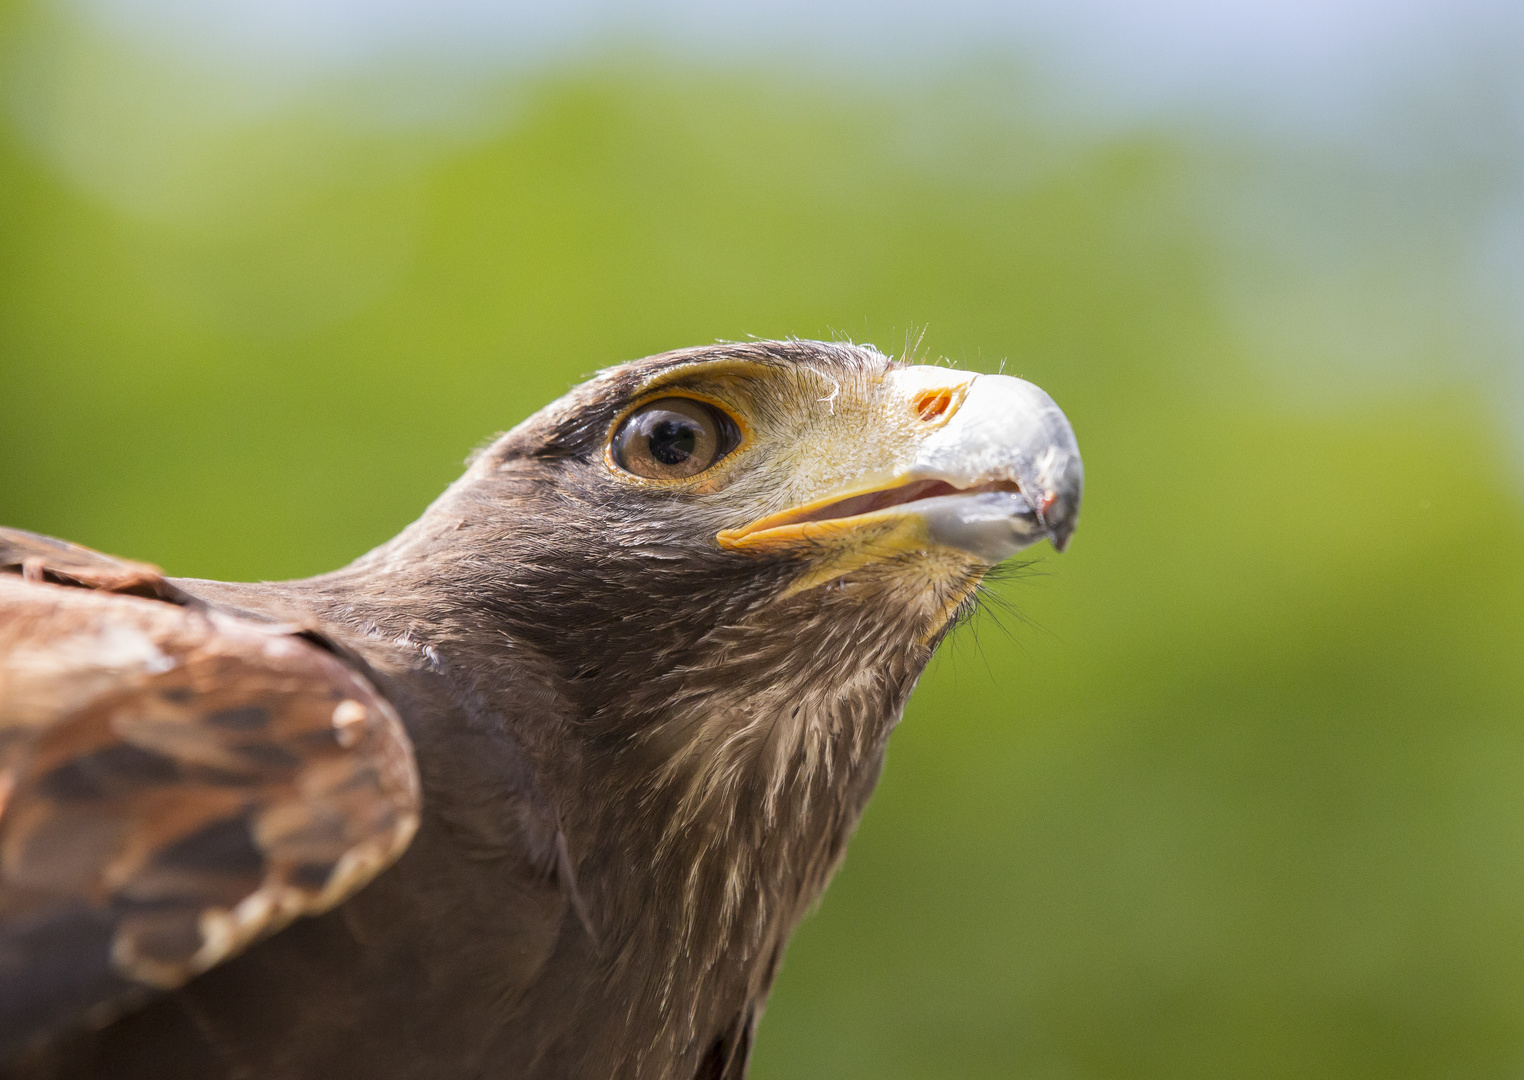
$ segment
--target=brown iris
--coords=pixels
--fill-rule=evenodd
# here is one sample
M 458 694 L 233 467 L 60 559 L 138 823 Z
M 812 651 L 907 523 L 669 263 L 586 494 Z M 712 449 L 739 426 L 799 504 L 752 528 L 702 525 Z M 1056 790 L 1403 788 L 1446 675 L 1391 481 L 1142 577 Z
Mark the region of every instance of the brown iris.
M 614 436 L 612 450 L 615 462 L 626 471 L 648 479 L 683 479 L 704 471 L 735 447 L 740 438 L 734 421 L 713 407 L 694 399 L 671 397 L 650 402 L 629 415 Z

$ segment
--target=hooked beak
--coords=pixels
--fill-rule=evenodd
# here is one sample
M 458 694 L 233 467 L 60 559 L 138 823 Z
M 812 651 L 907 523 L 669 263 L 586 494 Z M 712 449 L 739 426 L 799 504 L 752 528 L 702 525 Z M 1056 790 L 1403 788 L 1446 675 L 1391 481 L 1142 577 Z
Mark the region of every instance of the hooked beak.
M 935 546 L 954 549 L 990 566 L 1045 538 L 1061 553 L 1067 546 L 1077 523 L 1083 487 L 1083 468 L 1074 433 L 1062 411 L 1042 389 L 1021 379 L 1000 375 L 977 375 L 929 367 L 908 367 L 888 376 L 922 419 L 919 442 L 883 482 L 839 492 L 718 534 L 720 545 L 738 550 L 861 538 L 875 556 Z
M 949 423 L 923 443 L 910 470 L 914 476 L 938 479 L 964 491 L 984 486 L 995 490 L 944 496 L 937 507 L 920 507 L 934 540 L 982 557 L 986 562 L 996 563 L 1046 536 L 1059 553 L 1067 547 L 1077 523 L 1083 488 L 1083 466 L 1072 427 L 1049 395 L 1031 382 L 1003 375 L 979 375 L 971 383 L 962 405 Z

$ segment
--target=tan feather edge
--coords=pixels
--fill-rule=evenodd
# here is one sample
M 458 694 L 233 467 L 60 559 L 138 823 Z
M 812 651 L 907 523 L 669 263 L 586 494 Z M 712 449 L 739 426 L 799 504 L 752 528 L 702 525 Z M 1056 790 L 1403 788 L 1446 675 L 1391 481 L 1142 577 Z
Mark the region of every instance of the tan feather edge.
M 394 862 L 409 845 L 419 825 L 417 775 L 408 738 L 394 709 L 378 696 L 373 704 L 379 718 L 366 734 L 376 735 L 376 725 L 386 729 L 384 736 L 394 753 L 387 755 L 390 778 L 413 807 L 399 812 L 393 829 L 344 851 L 321 889 L 304 889 L 271 875 L 259 888 L 231 908 L 211 907 L 202 912 L 198 926 L 203 941 L 197 952 L 181 963 L 166 963 L 137 953 L 133 936 L 118 932 L 112 947 L 112 964 L 122 976 L 159 989 L 171 989 L 241 952 L 251 944 L 287 926 L 299 916 L 321 914 L 342 903 Z M 352 748 L 359 740 L 358 727 L 370 719 L 371 710 L 355 699 L 345 699 L 335 707 L 332 721 L 340 744 Z
M 322 914 L 347 899 L 398 858 L 410 843 L 419 825 L 419 779 L 409 739 L 394 708 L 352 669 L 350 673 L 372 699 L 371 706 L 349 697 L 336 704 L 332 718 L 336 740 L 346 749 L 356 748 L 367 736 L 381 739 L 384 780 L 405 806 L 393 798 L 396 820 L 387 832 L 364 840 L 342 853 L 321 888 L 311 889 L 292 884 L 271 873 L 257 889 L 230 908 L 208 907 L 197 920 L 202 945 L 186 960 L 171 964 L 139 953 L 135 936 L 119 929 L 112 942 L 111 964 L 123 977 L 148 986 L 170 990 L 242 951 L 250 944 L 281 929 L 300 916 Z M 107 592 L 144 592 L 173 605 L 185 598 L 163 578 L 157 567 L 116 559 L 87 549 L 14 530 L 0 529 L 0 563 L 30 584 L 41 585 L 51 577 L 57 584 Z M 0 813 L 9 800 L 15 777 L 8 772 L 0 774 Z M 297 628 L 257 628 L 274 635 Z M 238 619 L 245 630 L 257 627 Z

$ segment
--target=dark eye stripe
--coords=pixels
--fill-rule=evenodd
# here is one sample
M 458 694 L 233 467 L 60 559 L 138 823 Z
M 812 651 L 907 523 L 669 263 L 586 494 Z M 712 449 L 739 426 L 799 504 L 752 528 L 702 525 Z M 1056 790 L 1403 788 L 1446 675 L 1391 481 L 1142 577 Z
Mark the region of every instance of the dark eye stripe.
M 615 462 L 626 471 L 648 479 L 681 479 L 703 472 L 735 447 L 740 440 L 734 422 L 718 410 L 695 399 L 672 397 L 650 402 L 627 417 L 613 439 L 612 449 Z

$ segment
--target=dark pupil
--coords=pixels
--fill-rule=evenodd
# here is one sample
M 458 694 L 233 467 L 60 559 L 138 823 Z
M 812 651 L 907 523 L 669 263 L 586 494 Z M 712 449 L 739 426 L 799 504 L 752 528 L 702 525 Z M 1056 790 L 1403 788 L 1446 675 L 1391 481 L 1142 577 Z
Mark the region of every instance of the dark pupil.
M 666 465 L 677 465 L 691 457 L 696 446 L 697 432 L 689 423 L 672 420 L 661 420 L 654 427 L 649 437 L 650 453 L 655 460 Z

